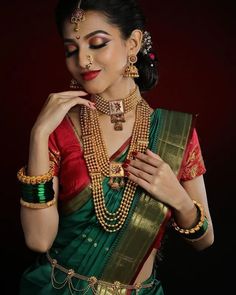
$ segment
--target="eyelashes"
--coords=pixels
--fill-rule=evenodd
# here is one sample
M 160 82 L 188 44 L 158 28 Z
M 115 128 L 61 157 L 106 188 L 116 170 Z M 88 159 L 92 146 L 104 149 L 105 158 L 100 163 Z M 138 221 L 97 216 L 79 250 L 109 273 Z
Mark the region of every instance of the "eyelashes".
M 91 49 L 92 49 L 96 50 L 104 47 L 108 45 L 107 44 L 111 41 L 107 41 L 103 43 L 98 45 L 92 45 L 92 44 L 88 47 Z M 79 49 L 78 48 L 72 51 L 66 50 L 65 55 L 68 58 L 78 53 Z
M 68 58 L 72 56 L 79 51 L 78 50 L 77 48 L 76 50 L 72 51 L 66 51 L 65 54 L 66 58 Z
M 108 43 L 110 41 L 106 41 L 108 42 L 105 42 L 101 44 L 97 45 L 92 45 L 91 43 L 90 48 L 93 49 L 99 49 L 105 47 Z

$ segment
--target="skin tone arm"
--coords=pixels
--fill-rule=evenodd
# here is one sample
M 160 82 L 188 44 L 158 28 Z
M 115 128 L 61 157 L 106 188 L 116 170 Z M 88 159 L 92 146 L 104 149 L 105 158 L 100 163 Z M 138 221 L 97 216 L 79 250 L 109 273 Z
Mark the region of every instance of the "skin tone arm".
M 203 236 L 200 240 L 190 243 L 197 250 L 202 250 L 210 246 L 214 240 L 214 236 L 212 223 L 207 202 L 207 199 L 203 176 L 196 177 L 195 179 L 187 181 L 181 184 L 180 183 L 168 164 L 163 161 L 160 157 L 149 150 L 147 150 L 146 154 L 138 153 L 135 159 L 131 161 L 127 167 L 125 168 L 128 173 L 128 178 L 135 182 L 142 187 L 155 198 L 173 208 L 174 212 L 174 218 L 179 227 L 184 228 L 192 228 L 198 221 L 197 214 L 197 210 L 192 200 L 195 200 L 204 206 L 205 213 L 208 219 L 209 225 L 207 234 Z
M 82 104 L 92 109 L 95 109 L 93 103 L 81 97 L 87 95 L 87 93 L 83 91 L 70 91 L 66 92 L 63 92 L 50 95 L 38 117 L 31 131 L 30 142 L 28 166 L 27 167 L 27 173 L 29 176 L 45 174 L 49 169 L 49 163 L 48 140 L 50 135 L 60 123 L 71 108 L 79 104 Z M 41 252 L 46 252 L 51 246 L 56 236 L 58 228 L 58 222 L 59 220 L 57 206 L 55 205 L 45 209 L 32 209 L 21 206 L 21 221 L 25 239 L 27 246 L 34 251 Z M 57 199 L 58 191 L 58 180 L 55 176 L 53 182 L 55 196 Z

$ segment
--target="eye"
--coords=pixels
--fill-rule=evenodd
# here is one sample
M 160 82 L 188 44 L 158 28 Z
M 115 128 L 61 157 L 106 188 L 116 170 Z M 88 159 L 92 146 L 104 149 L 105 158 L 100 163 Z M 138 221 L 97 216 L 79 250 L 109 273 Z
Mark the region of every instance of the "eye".
M 78 52 L 78 50 L 77 46 L 76 46 L 72 44 L 67 44 L 69 45 L 65 45 L 65 53 L 66 57 L 69 57 L 73 55 Z
M 96 37 L 90 40 L 90 48 L 93 49 L 98 49 L 104 47 L 108 44 L 109 40 L 99 37 Z

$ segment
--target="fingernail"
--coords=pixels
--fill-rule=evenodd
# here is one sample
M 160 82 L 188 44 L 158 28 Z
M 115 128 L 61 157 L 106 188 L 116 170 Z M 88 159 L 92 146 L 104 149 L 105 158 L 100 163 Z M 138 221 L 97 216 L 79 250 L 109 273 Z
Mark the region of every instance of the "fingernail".
M 133 151 L 132 154 L 133 157 L 136 157 L 138 153 L 137 151 Z
M 89 107 L 95 110 L 96 109 L 95 105 L 96 104 L 92 102 L 88 102 Z
M 124 177 L 129 177 L 130 175 L 131 174 L 127 171 L 125 171 L 124 175 L 126 176 Z

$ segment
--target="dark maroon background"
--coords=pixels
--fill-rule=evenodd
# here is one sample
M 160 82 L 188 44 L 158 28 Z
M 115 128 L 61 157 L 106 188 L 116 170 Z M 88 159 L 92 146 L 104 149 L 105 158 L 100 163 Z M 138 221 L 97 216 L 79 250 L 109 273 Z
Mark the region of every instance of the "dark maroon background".
M 197 1 L 172 0 L 154 1 L 142 1 L 148 18 L 148 22 L 159 58 L 160 81 L 156 89 L 151 92 L 147 99 L 153 107 L 164 107 L 198 114 L 197 128 L 207 171 L 205 178 L 210 208 L 215 228 L 215 244 L 202 253 L 195 253 L 171 236 L 167 243 L 167 255 L 160 270 L 167 295 L 180 294 L 213 294 L 233 285 L 233 278 L 228 269 L 230 265 L 234 266 L 235 260 L 235 199 L 235 158 L 233 153 L 235 146 L 235 104 L 234 100 L 235 90 L 235 8 L 232 1 L 221 1 L 201 0 Z M 68 89 L 70 78 L 64 64 L 63 49 L 54 24 L 53 11 L 56 0 L 28 1 L 10 1 L 1 3 L 1 93 L 1 156 L 1 234 L 1 294 L 17 294 L 19 277 L 21 273 L 31 262 L 35 255 L 25 247 L 19 217 L 19 202 L 20 194 L 16 179 L 16 171 L 27 162 L 28 141 L 30 129 L 44 101 L 50 92 L 56 92 Z M 8 285 L 9 293 L 5 291 Z

